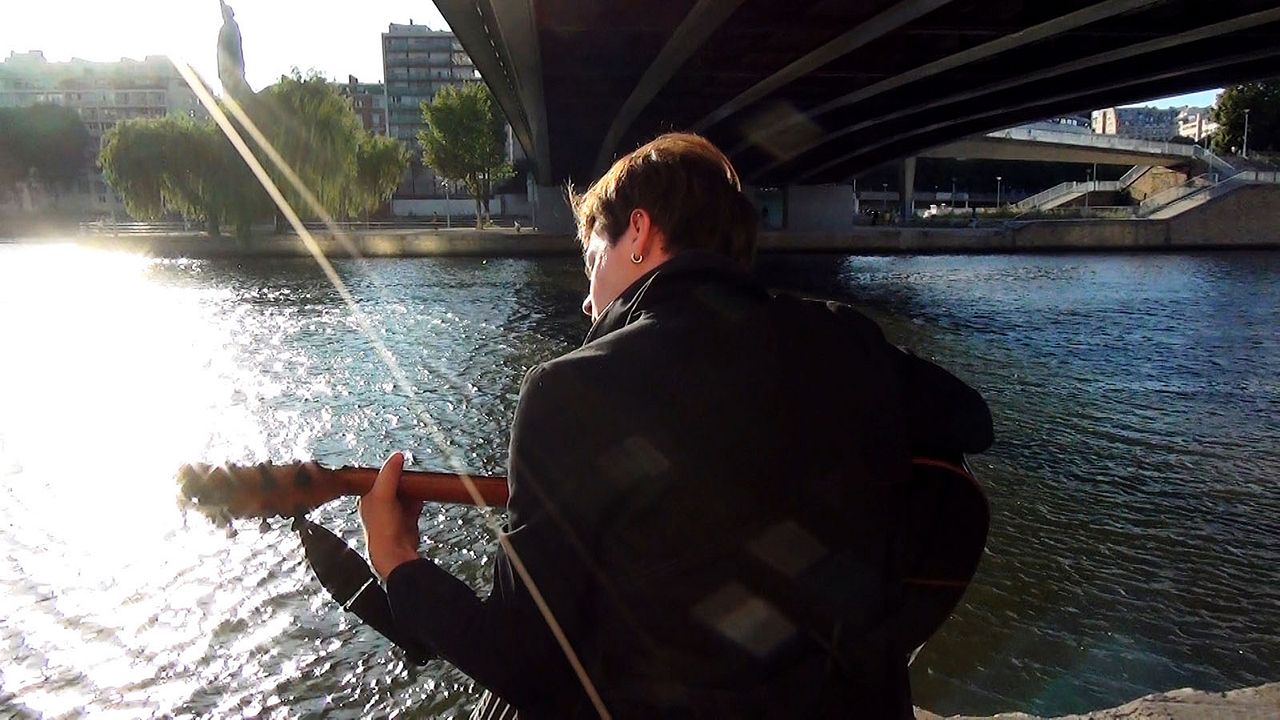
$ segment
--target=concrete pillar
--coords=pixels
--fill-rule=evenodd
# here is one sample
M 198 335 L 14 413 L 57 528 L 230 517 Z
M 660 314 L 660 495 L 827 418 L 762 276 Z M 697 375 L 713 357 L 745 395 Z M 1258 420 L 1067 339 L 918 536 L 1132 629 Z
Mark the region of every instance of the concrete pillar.
M 900 196 L 902 200 L 901 216 L 904 221 L 914 218 L 914 188 L 917 157 L 908 157 L 903 160 L 899 175 Z
M 547 186 L 534 184 L 532 190 L 530 201 L 533 225 L 542 232 L 573 236 L 576 232 L 576 222 L 569 207 L 565 187 L 560 185 Z
M 854 200 L 852 187 L 846 183 L 838 185 L 819 185 L 787 186 L 785 190 L 787 207 L 786 230 L 808 232 L 842 232 L 851 230 L 853 226 L 853 216 Z

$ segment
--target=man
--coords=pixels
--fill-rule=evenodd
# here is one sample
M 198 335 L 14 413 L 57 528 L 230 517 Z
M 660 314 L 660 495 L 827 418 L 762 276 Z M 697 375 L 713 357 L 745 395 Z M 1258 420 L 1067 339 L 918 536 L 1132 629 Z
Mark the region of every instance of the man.
M 669 133 L 621 159 L 581 197 L 572 197 L 590 285 L 583 309 L 594 321 L 583 347 L 531 370 L 523 384 L 511 437 L 509 517 L 496 555 L 494 588 L 486 599 L 418 553 L 417 507 L 401 505 L 394 492 L 404 460 L 394 454 L 360 507 L 372 563 L 386 584 L 396 623 L 520 711 L 520 717 L 911 717 L 906 653 L 894 626 L 903 593 L 899 529 L 900 495 L 914 454 L 979 452 L 991 443 L 991 419 L 982 397 L 946 372 L 887 344 L 876 324 L 848 307 L 771 296 L 745 272 L 754 252 L 758 218 L 728 160 L 705 139 Z

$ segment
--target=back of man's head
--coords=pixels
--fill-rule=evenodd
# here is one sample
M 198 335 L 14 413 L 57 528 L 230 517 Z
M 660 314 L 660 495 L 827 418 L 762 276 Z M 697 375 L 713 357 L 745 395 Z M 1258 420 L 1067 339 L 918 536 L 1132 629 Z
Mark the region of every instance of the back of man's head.
M 644 209 L 663 234 L 667 251 L 673 254 L 695 249 L 714 252 L 727 256 L 744 265 L 752 263 L 756 243 L 756 217 L 754 207 L 743 191 L 737 174 L 727 157 L 704 137 L 688 133 L 669 133 L 659 137 L 621 158 L 582 195 L 570 193 L 570 202 L 577 221 L 579 236 L 584 246 L 597 228 L 612 244 L 624 233 L 631 213 L 634 209 Z

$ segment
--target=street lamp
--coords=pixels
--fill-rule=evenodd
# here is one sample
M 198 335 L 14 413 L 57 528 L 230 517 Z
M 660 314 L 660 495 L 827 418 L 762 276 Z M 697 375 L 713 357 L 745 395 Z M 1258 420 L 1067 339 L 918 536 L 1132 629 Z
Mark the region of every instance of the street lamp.
M 998 210 L 1001 205 L 1001 186 L 1002 176 L 996 176 L 997 182 L 996 209 Z
M 887 183 L 882 183 L 882 208 L 887 214 Z
M 1242 157 L 1248 160 L 1248 145 L 1249 119 L 1250 109 L 1244 109 L 1245 119 L 1244 133 L 1242 147 Z
M 451 206 L 449 180 L 445 178 L 442 182 L 446 198 L 446 228 L 451 229 Z

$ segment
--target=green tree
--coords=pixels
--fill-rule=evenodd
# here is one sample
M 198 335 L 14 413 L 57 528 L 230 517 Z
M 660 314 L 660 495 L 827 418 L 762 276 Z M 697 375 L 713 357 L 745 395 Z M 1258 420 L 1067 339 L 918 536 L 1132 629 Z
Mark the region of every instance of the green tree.
M 135 120 L 118 124 L 105 138 L 101 161 L 106 179 L 125 202 L 132 216 L 156 220 L 170 211 L 207 222 L 210 235 L 218 235 L 221 224 L 234 224 L 238 235 L 246 237 L 255 218 L 271 216 L 274 207 L 228 139 L 212 121 L 196 122 L 185 118 L 171 117 L 155 120 Z M 303 76 L 297 71 L 257 94 L 240 99 L 245 110 L 286 163 L 329 214 L 342 218 L 369 212 L 390 196 L 404 170 L 407 158 L 398 141 L 375 137 L 364 131 L 348 100 L 318 74 Z M 305 218 L 318 215 L 274 164 L 258 155 L 289 203 Z M 283 228 L 282 216 L 277 214 L 277 228 Z
M 158 119 L 137 119 L 120 122 L 105 134 L 100 159 L 105 180 L 122 199 L 129 213 L 140 219 L 160 219 L 171 212 L 206 223 L 209 236 L 219 236 L 222 223 L 234 224 L 238 236 L 247 237 L 253 220 L 268 213 L 267 198 L 230 143 L 212 121 L 197 122 L 187 118 L 171 116 Z
M 487 87 L 481 83 L 466 83 L 461 86 L 446 86 L 437 92 L 432 102 L 421 104 L 422 117 L 428 128 L 419 132 L 418 138 L 423 150 L 423 161 L 443 178 L 461 181 L 476 205 L 476 226 L 481 229 L 486 214 L 485 209 L 496 185 L 513 176 L 513 171 L 505 156 L 505 123 Z
M 17 184 L 28 177 L 30 170 L 30 163 L 25 151 L 26 144 L 20 134 L 20 123 L 19 110 L 12 108 L 0 108 L 0 202 L 13 192 Z
M 1214 139 L 1214 149 L 1223 152 L 1241 152 L 1244 148 L 1245 110 L 1249 110 L 1248 117 L 1248 151 L 1280 152 L 1280 78 L 1227 87 L 1219 97 L 1212 113 L 1212 119 L 1221 125 Z
M 90 135 L 76 112 L 72 109 L 56 105 L 41 104 L 23 108 L 0 108 L 0 192 L 10 192 L 16 183 L 34 178 L 53 190 L 65 189 L 89 167 L 91 158 Z
M 393 138 L 365 133 L 357 148 L 356 167 L 356 197 L 353 206 L 354 213 L 372 213 L 390 197 L 398 185 L 408 165 L 408 153 L 400 142 Z
M 157 219 L 166 213 L 165 184 L 165 173 L 168 166 L 167 159 L 173 150 L 167 146 L 170 137 L 159 120 L 126 120 L 118 123 L 104 134 L 99 160 L 105 181 L 121 199 L 132 216 L 142 219 Z
M 357 184 L 357 152 L 365 133 L 349 102 L 323 77 L 313 72 L 304 77 L 295 69 L 291 75 L 282 76 L 279 82 L 262 90 L 248 102 L 246 109 L 275 148 L 304 184 L 330 214 L 341 217 L 352 211 L 363 212 L 362 191 Z M 316 215 L 272 164 L 263 160 L 289 202 L 300 215 L 311 218 Z

